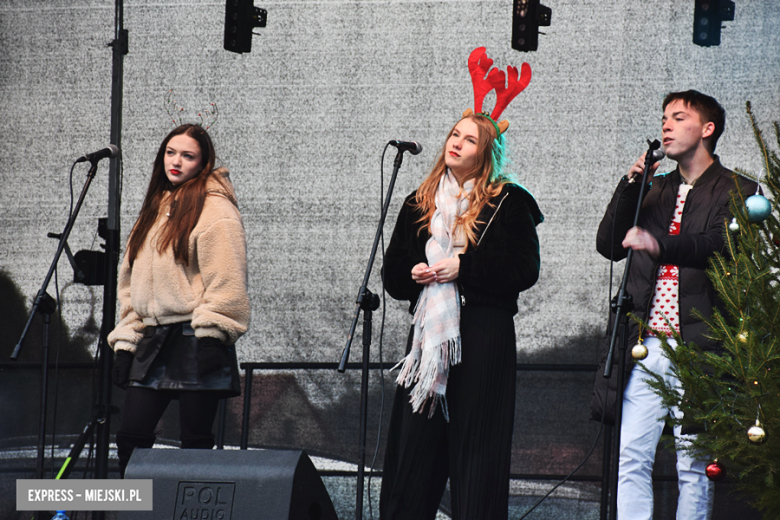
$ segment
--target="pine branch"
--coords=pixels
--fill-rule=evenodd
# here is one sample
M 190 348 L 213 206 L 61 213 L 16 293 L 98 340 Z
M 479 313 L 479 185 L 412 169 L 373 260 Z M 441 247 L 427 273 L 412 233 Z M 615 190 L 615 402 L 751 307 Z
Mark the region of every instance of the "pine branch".
M 750 120 L 754 133 L 756 139 L 762 152 L 767 171 L 768 173 L 770 170 L 770 164 L 766 146 L 762 133 L 759 127 L 756 122 L 755 118 L 752 112 L 751 102 L 750 104 L 749 100 L 746 104 L 746 111 Z M 775 123 L 776 132 L 777 130 L 777 123 Z

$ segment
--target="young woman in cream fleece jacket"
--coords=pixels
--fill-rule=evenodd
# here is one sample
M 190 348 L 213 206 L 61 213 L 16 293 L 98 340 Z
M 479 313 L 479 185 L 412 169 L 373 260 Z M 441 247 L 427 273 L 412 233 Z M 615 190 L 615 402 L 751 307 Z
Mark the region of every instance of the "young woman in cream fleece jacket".
M 245 231 L 226 168 L 214 168 L 215 154 L 211 139 L 202 127 L 188 124 L 177 127 L 162 142 L 155 161 L 151 180 L 141 211 L 131 233 L 119 275 L 120 322 L 109 335 L 109 343 L 115 351 L 114 382 L 126 390 L 121 425 L 116 438 L 122 476 L 134 447 L 151 447 L 155 440 L 154 429 L 171 400 L 179 399 L 182 448 L 212 449 L 214 442 L 212 428 L 219 399 L 239 395 L 238 369 L 234 343 L 247 329 L 250 314 L 247 286 Z

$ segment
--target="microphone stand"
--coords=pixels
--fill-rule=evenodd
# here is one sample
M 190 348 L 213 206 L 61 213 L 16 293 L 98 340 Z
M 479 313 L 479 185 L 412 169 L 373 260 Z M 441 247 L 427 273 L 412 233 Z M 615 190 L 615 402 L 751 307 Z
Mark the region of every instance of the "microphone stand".
M 363 350 L 361 388 L 359 451 L 355 519 L 361 520 L 363 511 L 364 472 L 366 453 L 366 438 L 368 403 L 368 368 L 370 351 L 372 324 L 372 311 L 379 308 L 379 297 L 368 290 L 367 286 L 371 273 L 380 239 L 382 235 L 384 224 L 398 171 L 402 163 L 403 157 L 403 150 L 399 148 L 394 163 L 394 167 L 371 252 L 362 283 L 358 293 L 354 314 L 347 340 L 338 369 L 339 373 L 344 373 L 349 356 L 352 341 L 356 328 L 360 310 L 364 310 L 363 335 Z
M 93 160 L 83 188 L 75 207 L 60 237 L 56 253 L 43 283 L 36 297 L 30 314 L 21 336 L 10 358 L 14 361 L 18 361 L 24 341 L 29 331 L 35 316 L 40 312 L 44 314 L 44 324 L 42 342 L 42 372 L 40 416 L 37 455 L 36 476 L 39 480 L 43 478 L 43 470 L 45 446 L 48 384 L 49 332 L 50 316 L 56 310 L 57 302 L 47 293 L 47 289 L 63 251 L 67 246 L 67 241 L 91 183 L 96 173 L 98 162 Z
M 625 366 L 628 337 L 628 313 L 633 310 L 633 301 L 631 295 L 626 292 L 627 281 L 633 258 L 634 249 L 629 249 L 626 259 L 623 276 L 617 296 L 611 301 L 611 308 L 616 317 L 611 336 L 609 351 L 603 376 L 608 380 L 611 376 L 615 348 L 619 343 L 617 384 L 616 393 L 615 431 L 612 448 L 611 495 L 610 520 L 616 520 L 617 514 L 617 500 L 622 417 L 625 376 Z M 651 166 L 656 160 L 653 152 L 661 147 L 659 140 L 654 140 L 649 146 L 645 159 L 638 200 L 632 227 L 637 226 L 645 193 L 645 188 L 649 180 L 648 175 Z
M 80 195 L 73 212 L 66 224 L 65 228 L 61 235 L 55 256 L 46 276 L 41 288 L 37 294 L 30 315 L 19 340 L 10 358 L 12 361 L 17 361 L 22 349 L 22 344 L 28 333 L 32 322 L 39 309 L 43 305 L 47 295 L 50 300 L 51 298 L 46 292 L 51 279 L 53 275 L 62 252 L 67 247 L 66 243 L 84 200 L 90 185 L 94 178 L 97 168 L 97 161 L 93 161 Z

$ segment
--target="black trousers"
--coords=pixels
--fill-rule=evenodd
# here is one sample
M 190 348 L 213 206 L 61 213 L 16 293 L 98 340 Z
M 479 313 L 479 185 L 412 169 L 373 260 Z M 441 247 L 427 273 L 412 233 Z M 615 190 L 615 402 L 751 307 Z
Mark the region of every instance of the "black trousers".
M 181 391 L 159 390 L 131 386 L 126 390 L 121 424 L 116 436 L 120 469 L 120 474 L 124 477 L 124 472 L 133 450 L 137 447 L 148 448 L 153 445 L 155 438 L 155 430 L 160 419 L 172 400 L 179 399 L 180 439 L 184 449 L 211 449 L 215 443 L 212 429 L 220 398 L 218 392 L 206 391 Z
M 513 319 L 509 312 L 486 308 L 465 306 L 461 310 L 462 363 L 451 368 L 447 386 L 447 400 L 450 422 L 446 421 L 440 407 L 429 420 L 427 407 L 420 413 L 412 413 L 408 389 L 399 386 L 396 391 L 389 428 L 380 499 L 380 518 L 384 520 L 434 519 L 449 476 L 454 520 L 498 520 L 507 518 L 512 435 L 514 419 L 516 368 L 516 344 Z

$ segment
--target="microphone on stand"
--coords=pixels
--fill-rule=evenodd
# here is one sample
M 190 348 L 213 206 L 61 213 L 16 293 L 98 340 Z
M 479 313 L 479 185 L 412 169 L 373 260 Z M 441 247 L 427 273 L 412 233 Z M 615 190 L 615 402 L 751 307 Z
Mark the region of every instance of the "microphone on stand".
M 86 154 L 79 158 L 75 162 L 77 163 L 89 161 L 94 163 L 104 158 L 114 158 L 120 153 L 120 149 L 116 146 L 112 144 L 109 144 L 108 147 L 102 149 L 96 152 Z
M 655 164 L 653 163 L 658 162 L 665 158 L 665 154 L 662 150 L 658 149 L 652 151 L 650 164 Z
M 645 157 L 645 172 L 652 165 L 664 159 L 665 155 L 664 151 L 659 149 L 660 143 L 656 140 L 650 143 L 648 139 L 649 149 Z M 640 179 L 644 172 L 642 175 L 638 174 L 631 177 L 631 178 L 628 182 L 632 185 L 639 176 Z
M 422 145 L 416 142 L 406 142 L 394 140 L 390 140 L 389 144 L 396 147 L 400 152 L 407 151 L 414 155 L 419 154 L 422 150 Z
M 656 139 L 651 142 L 648 138 L 647 142 L 649 147 L 648 151 L 650 156 L 646 155 L 646 163 L 650 165 L 660 161 L 665 157 L 665 153 L 661 149 L 661 143 Z

